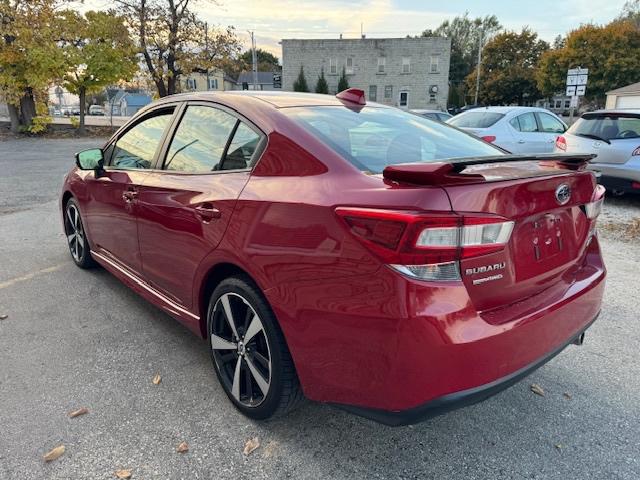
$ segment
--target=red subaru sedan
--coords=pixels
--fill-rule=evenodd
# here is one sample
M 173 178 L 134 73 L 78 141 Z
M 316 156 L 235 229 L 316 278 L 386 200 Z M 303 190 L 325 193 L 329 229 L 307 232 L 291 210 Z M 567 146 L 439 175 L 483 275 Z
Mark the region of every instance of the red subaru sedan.
M 97 263 L 208 341 L 215 372 L 230 401 L 245 415 L 259 420 L 289 411 L 304 397 L 341 406 L 350 411 L 393 426 L 410 423 L 482 400 L 514 383 L 573 343 L 581 343 L 584 332 L 599 314 L 606 277 L 595 226 L 604 195 L 593 173 L 583 168 L 590 157 L 577 155 L 515 156 L 452 127 L 379 104 L 367 103 L 361 90 L 350 89 L 335 96 L 271 92 L 197 93 L 163 98 L 138 113 L 101 148 L 81 152 L 65 180 L 61 198 L 65 233 L 73 261 L 84 269 Z

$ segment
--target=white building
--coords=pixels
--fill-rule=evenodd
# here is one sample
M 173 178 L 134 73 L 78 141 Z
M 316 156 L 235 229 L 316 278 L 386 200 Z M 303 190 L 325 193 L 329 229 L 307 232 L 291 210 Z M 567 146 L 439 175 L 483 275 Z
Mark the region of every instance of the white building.
M 322 70 L 328 83 L 330 93 L 337 93 L 339 79 L 344 69 L 350 87 L 363 89 L 368 100 L 395 106 L 405 109 L 420 108 L 434 108 L 445 109 L 448 96 L 448 85 L 451 45 L 450 39 L 438 37 L 423 37 L 419 38 L 399 38 L 379 39 L 375 38 L 341 39 L 285 39 L 281 41 L 283 62 L 282 89 L 291 91 L 302 66 L 310 92 L 315 90 L 317 80 Z
M 606 93 L 606 109 L 623 109 L 640 108 L 640 82 L 639 82 L 610 91 Z

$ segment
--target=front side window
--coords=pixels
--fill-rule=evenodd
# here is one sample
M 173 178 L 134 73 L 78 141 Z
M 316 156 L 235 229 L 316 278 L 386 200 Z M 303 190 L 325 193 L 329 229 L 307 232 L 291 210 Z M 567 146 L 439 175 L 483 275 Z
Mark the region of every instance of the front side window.
M 221 159 L 229 138 L 238 120 L 228 113 L 213 107 L 193 105 L 188 107 L 176 131 L 167 154 L 164 165 L 164 170 L 192 173 L 205 173 L 218 169 Z
M 388 165 L 417 162 L 433 162 L 451 158 L 491 156 L 503 154 L 502 150 L 441 123 L 431 121 L 398 109 L 389 108 L 367 107 L 357 110 L 340 107 L 301 107 L 282 109 L 283 113 L 298 123 L 359 169 L 379 174 Z
M 548 133 L 564 133 L 565 129 L 564 125 L 557 119 L 550 115 L 545 113 L 539 113 L 538 116 L 540 120 L 542 131 Z
M 124 133 L 116 142 L 114 148 L 111 162 L 111 166 L 118 169 L 147 169 L 151 168 L 155 154 L 159 146 L 165 131 L 170 123 L 173 113 L 173 109 L 154 114 L 154 115 L 142 121 Z

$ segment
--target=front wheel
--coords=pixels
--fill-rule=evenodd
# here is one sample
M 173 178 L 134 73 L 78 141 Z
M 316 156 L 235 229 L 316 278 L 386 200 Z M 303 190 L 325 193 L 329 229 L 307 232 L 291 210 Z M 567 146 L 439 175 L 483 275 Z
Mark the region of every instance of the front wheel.
M 299 404 L 303 397 L 293 363 L 283 335 L 273 313 L 257 287 L 245 276 L 226 278 L 214 291 L 210 300 L 207 322 L 210 352 L 218 378 L 225 392 L 237 409 L 247 416 L 254 419 L 265 419 L 286 413 Z
M 90 249 L 77 202 L 72 197 L 67 203 L 65 207 L 64 220 L 64 229 L 70 253 L 75 264 L 82 268 L 90 268 L 96 265 L 90 254 Z

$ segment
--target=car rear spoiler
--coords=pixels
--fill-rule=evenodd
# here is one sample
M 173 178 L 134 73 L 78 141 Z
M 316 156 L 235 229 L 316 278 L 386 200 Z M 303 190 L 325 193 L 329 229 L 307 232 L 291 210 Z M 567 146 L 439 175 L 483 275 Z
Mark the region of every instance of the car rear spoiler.
M 593 154 L 551 154 L 529 155 L 510 155 L 503 155 L 476 157 L 454 158 L 441 162 L 425 163 L 413 163 L 390 165 L 383 170 L 383 177 L 388 180 L 398 182 L 422 185 L 432 185 L 470 183 L 481 181 L 484 177 L 479 174 L 464 174 L 463 171 L 469 166 L 487 164 L 494 164 L 517 162 L 538 162 L 541 166 L 558 169 L 573 170 L 583 170 L 589 161 L 597 156 Z

